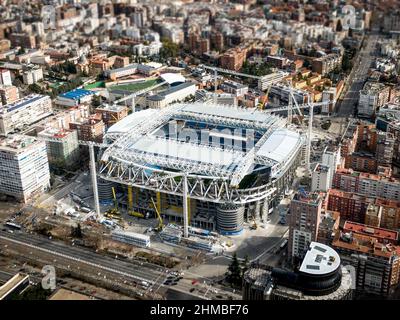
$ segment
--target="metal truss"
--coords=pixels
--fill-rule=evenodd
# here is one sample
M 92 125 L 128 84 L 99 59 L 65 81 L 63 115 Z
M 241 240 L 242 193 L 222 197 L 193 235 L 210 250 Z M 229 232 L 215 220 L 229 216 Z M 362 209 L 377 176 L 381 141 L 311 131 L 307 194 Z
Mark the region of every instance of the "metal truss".
M 231 176 L 232 170 L 225 166 L 214 163 L 206 163 L 198 161 L 193 161 L 182 158 L 176 158 L 165 155 L 159 155 L 133 149 L 122 149 L 124 150 L 115 149 L 111 155 L 111 159 L 116 160 L 124 160 L 132 163 L 149 164 L 161 167 L 166 167 L 188 173 L 196 173 L 213 176 L 217 176 L 227 178 Z M 195 144 L 199 152 L 206 150 L 223 150 L 224 153 L 229 153 L 233 155 L 235 159 L 240 159 L 244 157 L 242 152 L 234 150 L 226 149 L 224 150 L 218 147 Z M 159 137 L 151 137 L 151 140 L 155 142 L 163 140 L 164 141 L 168 141 L 168 139 Z M 189 143 L 174 140 L 173 143 L 180 144 L 186 147 Z
M 99 176 L 106 180 L 142 188 L 149 190 L 171 194 L 179 196 L 183 196 L 184 192 L 182 173 L 151 168 L 126 161 L 121 160 L 117 161 L 113 161 L 106 162 L 102 162 L 99 172 Z M 273 197 L 277 189 L 271 183 L 258 187 L 247 189 L 230 188 L 228 179 L 217 177 L 194 175 L 187 175 L 187 186 L 188 196 L 192 199 L 217 203 L 232 203 L 241 205 Z
M 219 125 L 223 125 L 230 126 L 247 129 L 261 130 L 263 131 L 267 130 L 274 124 L 279 122 L 281 118 L 276 115 L 271 115 L 270 112 L 266 112 L 257 110 L 257 113 L 263 113 L 267 114 L 271 119 L 267 122 L 260 121 L 255 118 L 254 121 L 240 119 L 222 116 L 206 114 L 202 114 L 194 112 L 188 111 L 183 110 L 185 105 L 181 103 L 181 110 L 174 115 L 177 119 L 188 120 L 211 123 Z M 248 109 L 239 107 L 228 107 L 223 105 L 213 104 L 216 108 L 231 109 L 232 115 L 237 111 L 249 111 Z

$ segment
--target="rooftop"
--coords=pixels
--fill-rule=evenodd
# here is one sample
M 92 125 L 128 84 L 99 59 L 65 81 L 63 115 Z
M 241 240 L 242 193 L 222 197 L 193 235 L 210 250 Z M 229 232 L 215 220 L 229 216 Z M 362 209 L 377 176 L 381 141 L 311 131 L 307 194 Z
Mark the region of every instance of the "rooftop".
M 0 151 L 4 150 L 5 151 L 10 151 L 15 152 L 22 151 L 29 146 L 33 145 L 40 142 L 41 141 L 39 141 L 33 137 L 23 136 L 12 136 L 14 137 L 0 138 Z
M 339 268 L 341 260 L 338 254 L 335 250 L 328 246 L 324 244 L 315 242 L 311 242 L 309 249 L 306 254 L 300 267 L 300 271 L 308 274 L 317 275 L 322 275 L 331 273 Z
M 184 168 L 188 173 L 224 177 L 230 179 L 234 177 L 236 172 L 240 170 L 240 175 L 251 173 L 253 163 L 269 166 L 282 165 L 298 150 L 303 140 L 299 133 L 283 128 L 286 122 L 278 116 L 258 110 L 202 103 L 186 103 L 170 105 L 161 110 L 149 109 L 133 113 L 111 126 L 107 133 L 111 139 L 120 134 L 129 134 L 132 138 L 127 142 L 123 142 L 120 147 L 113 146 L 107 150 L 103 157 L 105 161 L 110 157 L 124 161 L 129 161 L 139 165 L 165 169 L 180 170 Z
M 36 94 L 31 94 L 10 104 L 4 105 L 5 106 L 0 106 L 0 114 L 2 114 L 16 110 L 26 106 L 40 100 L 45 99 L 50 99 L 50 97 L 48 96 Z
M 92 95 L 94 94 L 94 92 L 89 90 L 81 89 L 75 89 L 73 90 L 60 95 L 58 96 L 60 97 L 68 99 L 77 100 L 85 96 Z
M 344 225 L 343 230 L 346 232 L 351 232 L 360 234 L 364 235 L 373 236 L 379 239 L 383 239 L 397 241 L 398 237 L 398 232 L 396 231 L 391 230 L 382 228 L 374 227 L 367 225 L 349 221 L 346 221 Z

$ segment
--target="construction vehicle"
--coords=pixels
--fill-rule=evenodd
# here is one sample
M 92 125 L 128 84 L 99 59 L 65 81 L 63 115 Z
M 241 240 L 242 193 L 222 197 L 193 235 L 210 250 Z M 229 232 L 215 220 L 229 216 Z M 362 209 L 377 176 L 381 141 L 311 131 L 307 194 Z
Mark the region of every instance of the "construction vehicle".
M 158 226 L 154 229 L 157 231 L 162 231 L 162 230 L 164 227 L 163 219 L 162 218 L 155 202 L 153 198 L 151 198 L 152 203 L 154 207 L 156 213 L 159 221 Z
M 113 199 L 114 207 L 111 209 L 107 210 L 105 214 L 104 215 L 109 218 L 120 220 L 121 220 L 117 202 L 115 189 L 116 188 L 112 187 Z
M 250 228 L 252 229 L 250 230 L 256 230 L 258 227 L 257 222 L 256 224 L 255 218 L 256 217 L 252 216 L 253 220 L 253 223 Z

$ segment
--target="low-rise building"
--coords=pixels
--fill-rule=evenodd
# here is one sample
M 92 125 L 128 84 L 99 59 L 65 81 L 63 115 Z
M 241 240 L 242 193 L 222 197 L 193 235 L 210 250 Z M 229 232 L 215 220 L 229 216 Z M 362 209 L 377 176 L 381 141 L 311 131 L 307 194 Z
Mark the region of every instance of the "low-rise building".
M 101 114 L 102 119 L 105 124 L 107 128 L 124 118 L 128 115 L 128 107 L 119 105 L 103 105 L 100 107 L 96 108 L 95 112 Z
M 58 96 L 55 102 L 56 105 L 62 107 L 73 107 L 78 106 L 82 104 L 87 104 L 91 103 L 93 95 L 96 94 L 92 91 L 83 89 L 74 89 L 74 90 L 64 93 Z
M 78 140 L 100 142 L 102 142 L 103 136 L 105 132 L 105 128 L 104 123 L 101 119 L 101 116 L 94 115 L 87 118 L 83 118 L 79 120 L 75 121 L 71 121 L 69 124 L 69 128 L 72 130 L 76 130 L 78 134 Z
M 192 95 L 195 96 L 197 89 L 195 84 L 191 82 L 186 82 L 181 84 L 171 87 L 169 89 L 154 95 L 147 97 L 147 103 L 148 107 L 153 108 L 162 108 L 173 102 L 181 101 L 188 97 Z

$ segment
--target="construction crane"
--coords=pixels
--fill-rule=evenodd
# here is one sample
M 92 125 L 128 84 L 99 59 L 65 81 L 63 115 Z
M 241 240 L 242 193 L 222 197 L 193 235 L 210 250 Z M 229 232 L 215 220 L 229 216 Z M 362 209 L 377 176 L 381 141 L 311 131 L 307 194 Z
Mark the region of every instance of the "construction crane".
M 112 187 L 113 198 L 113 202 L 114 206 L 112 209 L 108 210 L 108 214 L 111 215 L 119 215 L 118 203 L 117 202 L 115 189 L 116 188 Z
M 132 112 L 135 112 L 135 98 L 140 95 L 144 94 L 157 88 L 166 84 L 168 83 L 165 81 L 163 81 L 150 87 L 140 90 L 126 96 L 115 101 L 114 100 L 114 105 L 116 105 L 120 103 L 128 100 L 131 99 L 131 108 Z
M 227 69 L 204 65 L 202 64 L 203 65 L 199 65 L 199 67 L 205 69 L 210 70 L 214 72 L 214 103 L 216 103 L 217 94 L 216 93 L 218 85 L 217 86 L 218 72 L 223 73 L 230 74 L 234 76 L 250 78 L 259 80 L 260 81 L 270 76 L 271 75 L 261 76 L 257 76 L 243 73 Z M 284 77 L 288 75 L 288 73 L 280 71 L 278 73 L 278 77 L 275 79 L 271 79 L 269 82 L 268 89 L 267 87 L 268 94 L 272 85 L 282 81 Z
M 156 231 L 162 231 L 162 230 L 164 227 L 163 219 L 162 218 L 155 202 L 153 198 L 151 196 L 151 200 L 155 210 L 157 217 L 159 221 L 157 228 L 156 226 Z
M 307 133 L 307 140 L 306 159 L 308 171 L 312 170 L 311 169 L 311 163 L 310 159 L 311 153 L 311 149 L 312 131 L 314 112 L 314 108 L 318 106 L 323 106 L 329 104 L 337 102 L 335 101 L 326 101 L 315 103 L 310 100 L 309 94 L 307 98 L 307 103 L 302 105 L 296 104 L 296 108 L 302 117 L 301 109 L 309 109 L 309 117 Z M 276 112 L 287 111 L 289 116 L 289 109 L 290 111 L 290 119 L 288 115 L 288 122 L 290 123 L 292 120 L 292 113 L 294 109 L 292 104 L 291 103 L 287 106 L 269 109 L 264 110 L 264 112 L 272 113 Z M 289 101 L 292 100 L 292 97 L 289 97 Z

